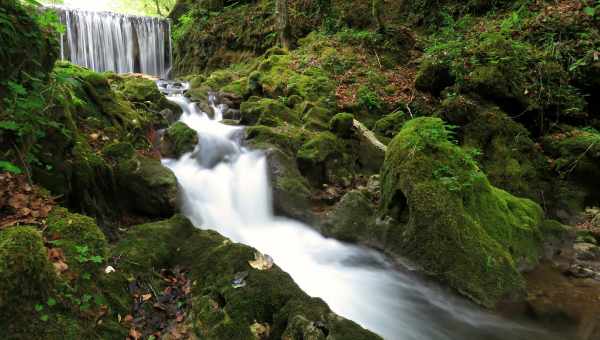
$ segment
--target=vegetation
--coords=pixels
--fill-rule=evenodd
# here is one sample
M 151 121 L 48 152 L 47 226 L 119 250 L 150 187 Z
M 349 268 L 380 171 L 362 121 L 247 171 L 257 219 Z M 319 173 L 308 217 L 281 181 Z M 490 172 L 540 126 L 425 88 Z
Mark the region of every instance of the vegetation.
M 557 252 L 569 266 L 556 275 L 587 287 L 600 273 L 594 248 L 600 240 L 597 209 L 600 204 L 600 107 L 596 93 L 600 85 L 600 6 L 591 0 L 529 1 L 332 0 L 328 1 L 278 0 L 232 1 L 194 0 L 119 1 L 128 12 L 169 17 L 173 21 L 174 73 L 191 84 L 187 96 L 207 113 L 220 103 L 228 124 L 243 125 L 243 146 L 265 151 L 276 214 L 308 222 L 326 236 L 382 250 L 393 259 L 406 259 L 420 271 L 490 310 L 505 302 L 520 302 L 535 314 L 534 297 L 547 296 L 531 289 L 531 275 L 522 271 L 538 268 L 547 247 L 568 247 Z M 305 339 L 369 339 L 377 337 L 352 322 L 335 316 L 321 300 L 308 297 L 282 269 L 258 270 L 250 265 L 256 250 L 227 240 L 215 232 L 198 230 L 183 216 L 177 215 L 178 184 L 175 175 L 161 164 L 160 158 L 177 158 L 203 147 L 201 135 L 177 119 L 182 110 L 161 95 L 154 81 L 142 75 L 99 73 L 58 60 L 58 33 L 64 31 L 52 11 L 40 11 L 38 2 L 8 0 L 0 3 L 0 308 L 0 338 L 156 338 L 152 317 L 178 332 L 207 338 L 256 339 L 267 328 L 267 338 Z M 579 313 L 551 312 L 581 318 L 580 333 L 590 331 L 594 308 Z M 157 312 L 160 298 L 169 298 L 174 314 Z M 245 289 L 239 291 L 231 282 L 244 272 Z M 568 233 L 561 222 L 579 230 Z

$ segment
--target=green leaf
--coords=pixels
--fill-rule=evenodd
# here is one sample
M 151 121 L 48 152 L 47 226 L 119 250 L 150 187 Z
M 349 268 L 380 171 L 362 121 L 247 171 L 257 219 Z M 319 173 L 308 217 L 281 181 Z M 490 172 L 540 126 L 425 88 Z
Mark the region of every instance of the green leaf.
M 82 278 L 85 280 L 90 280 L 91 278 L 91 274 L 86 272 L 87 273 L 83 273 L 82 276 Z
M 22 172 L 22 170 L 20 168 L 13 164 L 9 162 L 5 161 L 0 161 L 0 171 L 5 171 L 10 172 L 16 174 L 21 174 Z
M 46 314 L 45 314 L 41 316 L 40 319 L 41 321 L 46 322 L 49 320 L 49 316 Z
M 86 294 L 84 294 L 82 298 L 83 303 L 87 303 L 88 302 L 92 299 L 92 295 Z
M 54 306 L 55 304 L 56 306 L 57 301 L 53 298 L 49 298 L 47 301 L 47 305 L 50 307 Z
M 100 256 L 93 256 L 89 259 L 93 262 L 98 264 L 103 262 L 103 258 Z
M 17 131 L 18 130 L 20 126 L 15 121 L 7 120 L 9 121 L 4 120 L 2 121 L 0 121 L 0 129 L 13 131 Z
M 41 304 L 37 304 L 35 305 L 35 309 L 37 312 L 41 312 L 44 308 L 45 307 Z
M 584 13 L 592 17 L 595 16 L 595 9 L 592 7 L 585 7 L 583 10 Z

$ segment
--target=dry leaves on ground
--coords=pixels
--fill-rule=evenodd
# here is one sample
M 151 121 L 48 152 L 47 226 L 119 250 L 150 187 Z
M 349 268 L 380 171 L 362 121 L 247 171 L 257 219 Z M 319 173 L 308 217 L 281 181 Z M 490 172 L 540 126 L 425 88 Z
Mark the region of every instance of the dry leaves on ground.
M 55 205 L 53 199 L 42 193 L 39 187 L 33 186 L 29 183 L 25 175 L 15 175 L 5 172 L 0 174 L 0 230 L 11 226 L 24 224 L 38 226 L 43 226 L 49 213 Z

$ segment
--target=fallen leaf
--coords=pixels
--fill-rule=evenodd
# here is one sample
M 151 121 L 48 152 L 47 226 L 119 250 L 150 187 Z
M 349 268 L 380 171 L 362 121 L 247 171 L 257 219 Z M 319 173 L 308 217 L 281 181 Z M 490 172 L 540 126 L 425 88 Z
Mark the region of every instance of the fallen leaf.
M 148 293 L 149 294 L 143 294 L 142 297 L 143 301 L 147 301 L 151 299 L 152 298 L 152 294 Z
M 139 340 L 142 336 L 142 334 L 134 328 L 131 328 L 129 333 L 129 337 L 134 340 Z

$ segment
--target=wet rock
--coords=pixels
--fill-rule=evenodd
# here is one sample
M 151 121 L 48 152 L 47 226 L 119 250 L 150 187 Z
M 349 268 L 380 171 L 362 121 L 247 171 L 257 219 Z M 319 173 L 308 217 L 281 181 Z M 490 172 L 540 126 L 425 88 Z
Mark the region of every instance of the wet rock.
M 353 124 L 354 116 L 349 113 L 339 113 L 332 118 L 329 123 L 329 130 L 335 134 L 343 138 L 348 138 L 352 136 L 354 127 Z
M 294 159 L 278 149 L 272 148 L 267 150 L 267 158 L 269 169 L 269 176 L 273 190 L 273 203 L 276 214 L 300 220 L 309 223 L 315 220 L 315 218 L 311 211 L 310 204 L 311 191 L 307 181 L 301 175 Z
M 592 278 L 596 276 L 596 272 L 580 264 L 574 264 L 569 267 L 567 273 L 570 275 L 577 278 Z

